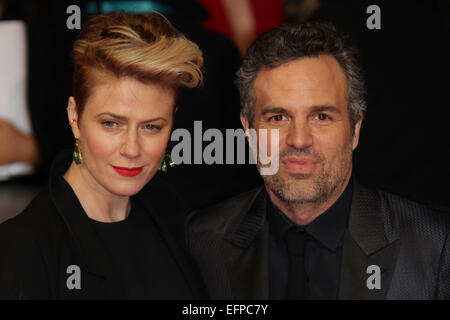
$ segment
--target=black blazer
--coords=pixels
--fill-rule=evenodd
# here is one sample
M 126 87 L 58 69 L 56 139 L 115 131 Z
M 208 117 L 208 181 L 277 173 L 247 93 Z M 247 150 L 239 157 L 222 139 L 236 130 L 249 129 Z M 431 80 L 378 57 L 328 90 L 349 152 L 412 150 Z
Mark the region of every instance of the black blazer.
M 0 225 L 0 299 L 113 299 L 121 296 L 111 276 L 110 258 L 97 235 L 93 226 L 82 217 L 84 212 L 78 200 L 70 187 L 60 175 L 56 175 L 51 181 L 48 187 L 41 192 L 22 213 Z M 178 271 L 184 280 L 173 291 L 173 299 L 197 299 L 206 297 L 204 286 L 193 261 L 190 257 L 184 244 L 178 240 L 184 239 L 182 221 L 178 229 L 175 222 L 183 216 L 182 208 L 177 198 L 164 182 L 155 177 L 137 197 L 157 226 L 165 243 L 178 266 Z M 70 265 L 78 265 L 81 271 L 81 290 L 68 290 L 66 282 L 69 275 L 66 268 Z M 173 236 L 178 231 L 181 237 Z M 172 275 L 154 275 L 170 277 Z
M 355 181 L 348 229 L 345 235 L 342 262 L 339 295 L 339 299 L 450 299 L 450 240 L 448 235 L 450 230 L 449 215 L 388 193 L 363 187 Z M 266 218 L 266 208 L 267 194 L 264 188 L 260 187 L 212 207 L 194 212 L 187 219 L 187 237 L 188 245 L 200 268 L 210 295 L 214 299 L 268 299 L 268 226 Z M 381 288 L 368 290 L 367 283 L 369 275 L 367 268 L 371 265 L 378 265 L 380 269 Z

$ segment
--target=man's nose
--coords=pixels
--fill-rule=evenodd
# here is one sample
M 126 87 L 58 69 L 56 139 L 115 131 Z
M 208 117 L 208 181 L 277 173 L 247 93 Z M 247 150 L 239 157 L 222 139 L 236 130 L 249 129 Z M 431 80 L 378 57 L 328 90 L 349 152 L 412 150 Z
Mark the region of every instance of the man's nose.
M 313 138 L 312 134 L 311 129 L 307 121 L 296 121 L 291 123 L 286 139 L 286 143 L 292 147 L 296 149 L 300 149 L 310 147 L 313 142 Z
M 122 145 L 120 150 L 120 154 L 126 157 L 131 158 L 135 158 L 139 156 L 141 152 L 141 148 L 139 144 L 138 137 L 137 133 L 133 130 L 129 130 L 124 138 L 124 141 Z

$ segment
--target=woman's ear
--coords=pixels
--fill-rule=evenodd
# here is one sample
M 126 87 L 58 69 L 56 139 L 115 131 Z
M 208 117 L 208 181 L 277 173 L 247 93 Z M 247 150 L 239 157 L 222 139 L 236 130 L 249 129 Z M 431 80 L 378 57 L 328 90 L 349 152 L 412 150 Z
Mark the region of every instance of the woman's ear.
M 67 114 L 68 116 L 69 123 L 72 129 L 72 132 L 76 140 L 80 138 L 80 132 L 78 124 L 78 115 L 76 102 L 73 96 L 70 96 L 68 100 Z

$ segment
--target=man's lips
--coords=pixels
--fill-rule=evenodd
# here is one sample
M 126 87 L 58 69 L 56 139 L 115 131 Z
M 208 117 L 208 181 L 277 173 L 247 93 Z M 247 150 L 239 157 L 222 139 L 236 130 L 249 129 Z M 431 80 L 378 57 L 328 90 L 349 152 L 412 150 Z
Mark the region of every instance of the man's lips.
M 318 162 L 314 160 L 307 158 L 287 157 L 282 160 L 282 164 L 286 167 L 288 171 L 302 173 L 311 173 L 315 168 Z
M 122 167 L 112 166 L 116 172 L 123 176 L 128 177 L 132 177 L 137 175 L 142 171 L 143 167 L 134 167 L 130 168 L 126 167 Z

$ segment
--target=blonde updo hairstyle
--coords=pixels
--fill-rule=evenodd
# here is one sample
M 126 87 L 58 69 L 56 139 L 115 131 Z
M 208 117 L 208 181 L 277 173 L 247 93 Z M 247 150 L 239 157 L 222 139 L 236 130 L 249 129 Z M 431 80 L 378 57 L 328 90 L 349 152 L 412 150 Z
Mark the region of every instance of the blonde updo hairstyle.
M 179 88 L 183 86 L 191 88 L 200 84 L 202 80 L 201 67 L 203 63 L 202 53 L 198 46 L 176 30 L 164 16 L 153 11 L 144 15 L 139 14 L 111 13 L 94 16 L 86 22 L 73 46 L 74 72 L 72 86 L 72 93 L 76 102 L 78 115 L 82 114 L 84 107 L 93 87 L 101 82 L 105 75 L 111 74 L 119 78 L 126 77 L 131 77 L 144 83 L 154 83 L 173 90 L 176 96 Z

